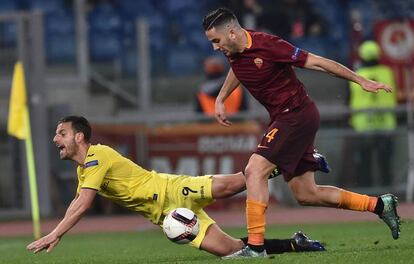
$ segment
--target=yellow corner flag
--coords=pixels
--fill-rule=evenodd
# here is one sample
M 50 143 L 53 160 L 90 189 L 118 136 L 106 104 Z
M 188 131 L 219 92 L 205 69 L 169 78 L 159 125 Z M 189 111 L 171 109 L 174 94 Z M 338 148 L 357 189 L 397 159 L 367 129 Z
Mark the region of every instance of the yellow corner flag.
M 26 112 L 28 111 L 27 106 L 27 100 L 25 82 L 24 72 L 23 67 L 21 62 L 17 62 L 15 65 L 14 70 L 9 108 L 8 125 L 8 133 L 13 136 L 17 137 L 17 138 L 22 140 L 27 138 L 27 125 L 25 119 Z
M 11 93 L 9 105 L 8 126 L 8 132 L 10 135 L 22 140 L 25 140 L 26 154 L 29 182 L 31 202 L 33 227 L 34 236 L 37 240 L 41 235 L 39 209 L 37 189 L 35 163 L 34 158 L 30 124 L 30 118 L 28 109 L 24 71 L 23 66 L 21 62 L 17 62 L 15 65 L 12 83 Z

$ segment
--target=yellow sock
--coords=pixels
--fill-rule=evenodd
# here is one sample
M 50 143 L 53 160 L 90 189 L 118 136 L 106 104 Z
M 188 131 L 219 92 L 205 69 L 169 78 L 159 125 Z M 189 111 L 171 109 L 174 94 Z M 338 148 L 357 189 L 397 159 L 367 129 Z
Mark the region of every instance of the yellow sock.
M 359 211 L 368 211 L 373 212 L 375 208 L 377 199 L 376 197 L 372 197 L 365 195 L 360 194 L 351 192 L 344 190 L 340 190 L 340 201 L 338 207 L 339 208 L 352 210 Z
M 246 214 L 248 234 L 248 243 L 252 245 L 264 245 L 265 221 L 265 212 L 267 208 L 267 204 L 256 201 L 250 200 L 246 200 Z

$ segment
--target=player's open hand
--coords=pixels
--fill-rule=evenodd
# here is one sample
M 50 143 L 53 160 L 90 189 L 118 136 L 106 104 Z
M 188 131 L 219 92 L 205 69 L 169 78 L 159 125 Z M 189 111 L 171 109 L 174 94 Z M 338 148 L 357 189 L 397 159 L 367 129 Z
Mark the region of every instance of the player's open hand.
M 34 253 L 37 253 L 43 250 L 46 250 L 47 252 L 51 252 L 55 246 L 59 243 L 60 239 L 59 237 L 52 233 L 49 234 L 31 243 L 26 247 L 27 249 L 28 250 Z
M 215 117 L 218 122 L 222 125 L 227 127 L 232 125 L 232 123 L 228 120 L 227 119 L 225 113 L 225 108 L 224 103 L 216 101 L 215 108 Z
M 380 90 L 383 90 L 387 92 L 392 92 L 392 87 L 389 86 L 389 85 L 374 81 L 370 80 L 365 80 L 359 85 L 366 91 L 376 93 Z

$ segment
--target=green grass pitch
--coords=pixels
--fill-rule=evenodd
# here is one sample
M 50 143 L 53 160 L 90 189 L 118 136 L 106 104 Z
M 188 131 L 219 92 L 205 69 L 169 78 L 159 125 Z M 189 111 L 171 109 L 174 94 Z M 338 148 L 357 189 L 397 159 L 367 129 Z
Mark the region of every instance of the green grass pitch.
M 231 260 L 223 261 L 216 257 L 204 252 L 195 249 L 187 245 L 177 245 L 167 240 L 160 230 L 124 233 L 67 234 L 53 252 L 49 253 L 42 252 L 35 255 L 26 251 L 24 246 L 31 241 L 30 237 L 22 237 L 10 238 L 0 237 L 0 263 L 10 264 L 45 263 L 106 263 L 208 263 L 220 262 L 227 263 L 316 263 L 320 264 L 357 263 L 414 263 L 414 221 L 405 222 L 402 227 L 402 234 L 399 240 L 393 240 L 389 231 L 382 222 L 376 222 L 306 225 L 286 225 L 268 226 L 266 237 L 286 238 L 291 236 L 296 230 L 302 230 L 313 238 L 322 241 L 327 248 L 327 252 L 309 253 L 286 253 L 266 259 Z M 236 237 L 242 236 L 246 233 L 244 228 L 226 228 L 227 232 Z

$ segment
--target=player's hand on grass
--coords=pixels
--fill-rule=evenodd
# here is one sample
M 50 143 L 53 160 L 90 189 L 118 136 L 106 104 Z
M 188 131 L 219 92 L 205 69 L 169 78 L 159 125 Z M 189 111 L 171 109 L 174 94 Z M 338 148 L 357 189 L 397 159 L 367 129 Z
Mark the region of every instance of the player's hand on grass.
M 52 233 L 49 234 L 33 242 L 27 246 L 27 250 L 28 250 L 34 253 L 37 253 L 41 251 L 46 249 L 47 252 L 51 252 L 55 246 L 59 243 L 60 239 L 59 237 Z
M 225 108 L 224 103 L 216 101 L 215 108 L 215 117 L 218 122 L 222 125 L 227 127 L 232 125 L 232 122 L 228 121 L 225 114 Z
M 361 87 L 366 91 L 376 93 L 380 90 L 383 90 L 387 92 L 392 92 L 392 87 L 391 87 L 388 85 L 374 81 L 370 80 L 364 80 L 364 81 L 360 83 Z

